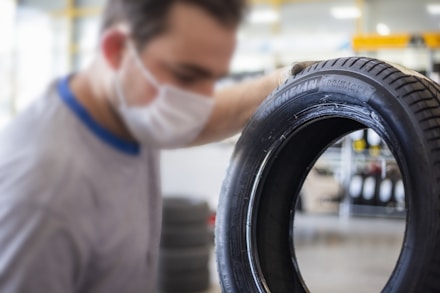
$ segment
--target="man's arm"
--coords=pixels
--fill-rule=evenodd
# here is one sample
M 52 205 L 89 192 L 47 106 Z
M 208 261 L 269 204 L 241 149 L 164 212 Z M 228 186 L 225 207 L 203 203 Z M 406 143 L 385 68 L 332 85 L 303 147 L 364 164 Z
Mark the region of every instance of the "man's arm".
M 200 135 L 192 145 L 199 145 L 221 140 L 231 136 L 241 131 L 250 118 L 254 113 L 258 107 L 264 100 L 280 83 L 285 69 L 278 69 L 269 74 L 250 80 L 245 81 L 219 90 L 215 93 L 216 106 L 207 125 Z
M 229 87 L 217 91 L 214 97 L 216 101 L 216 106 L 207 125 L 200 135 L 191 145 L 199 145 L 221 140 L 234 135 L 241 131 L 263 101 L 273 91 L 291 75 L 297 74 L 306 68 L 320 61 L 306 61 L 292 64 L 291 66 L 286 67 L 275 70 L 270 73 L 255 79 L 239 83 Z

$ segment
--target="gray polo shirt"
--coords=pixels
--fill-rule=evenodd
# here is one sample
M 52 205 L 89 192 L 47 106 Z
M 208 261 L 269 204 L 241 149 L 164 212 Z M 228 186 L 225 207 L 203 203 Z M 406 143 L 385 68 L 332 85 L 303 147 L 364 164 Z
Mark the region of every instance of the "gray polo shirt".
M 142 149 L 139 145 L 121 140 L 100 126 L 79 103 L 69 88 L 67 77 L 54 83 L 45 94 L 19 115 L 0 134 L 0 292 L 84 292 L 103 293 L 140 292 L 144 293 L 155 292 L 157 258 L 159 246 L 161 215 L 161 201 L 159 185 L 159 155 L 157 151 Z

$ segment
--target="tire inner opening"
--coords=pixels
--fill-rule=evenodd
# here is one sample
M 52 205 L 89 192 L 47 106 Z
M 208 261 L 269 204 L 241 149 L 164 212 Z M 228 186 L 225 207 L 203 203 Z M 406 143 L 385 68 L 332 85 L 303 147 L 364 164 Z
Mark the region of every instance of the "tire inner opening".
M 259 185 L 257 205 L 254 209 L 257 219 L 253 232 L 255 245 L 257 249 L 256 260 L 250 260 L 255 262 L 261 276 L 259 277 L 266 288 L 273 292 L 289 291 L 302 292 L 309 292 L 307 286 L 301 275 L 299 265 L 295 254 L 293 228 L 293 222 L 297 200 L 305 179 L 316 162 L 328 147 L 346 135 L 352 132 L 375 126 L 368 122 L 362 123 L 357 121 L 364 121 L 361 116 L 356 120 L 345 117 L 324 117 L 305 124 L 302 128 L 294 131 L 271 159 Z

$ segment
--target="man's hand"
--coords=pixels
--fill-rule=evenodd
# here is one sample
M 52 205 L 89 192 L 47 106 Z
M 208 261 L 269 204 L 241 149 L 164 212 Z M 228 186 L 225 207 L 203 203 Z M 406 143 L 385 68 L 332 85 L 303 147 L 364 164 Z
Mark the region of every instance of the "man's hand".
M 290 73 L 291 75 L 295 75 L 299 73 L 308 67 L 309 67 L 317 63 L 322 62 L 320 61 L 303 61 L 305 62 L 301 62 L 293 63 L 291 66 Z
M 289 77 L 295 75 L 299 73 L 308 67 L 320 62 L 321 61 L 304 61 L 302 62 L 296 62 L 291 65 L 287 66 L 282 69 L 282 74 L 279 80 L 279 85 L 283 84 Z

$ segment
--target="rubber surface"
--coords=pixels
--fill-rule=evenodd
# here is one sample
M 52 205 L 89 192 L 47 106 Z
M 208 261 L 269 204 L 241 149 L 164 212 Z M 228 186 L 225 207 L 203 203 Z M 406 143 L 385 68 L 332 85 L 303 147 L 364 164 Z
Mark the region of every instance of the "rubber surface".
M 438 85 L 414 72 L 406 71 L 379 60 L 356 57 L 324 61 L 306 69 L 289 80 L 269 96 L 250 121 L 236 146 L 223 187 L 217 214 L 216 233 L 217 260 L 221 283 L 224 292 L 308 292 L 296 260 L 293 242 L 294 234 L 293 225 L 296 201 L 303 182 L 312 166 L 327 147 L 345 135 L 357 130 L 371 128 L 382 138 L 391 150 L 399 166 L 405 188 L 407 215 L 404 241 L 399 259 L 391 276 L 382 292 L 404 293 L 421 292 L 440 292 L 440 201 L 439 196 L 440 164 L 440 89 Z
M 208 224 L 209 210 L 208 203 L 204 200 L 190 198 L 182 196 L 177 196 L 171 197 L 164 197 L 162 229 L 159 257 L 158 286 L 161 293 L 175 293 L 195 292 L 207 289 L 210 285 L 209 264 L 212 242 L 211 236 Z
M 181 248 L 199 246 L 208 246 L 211 242 L 211 234 L 206 220 L 204 223 L 187 225 L 165 225 L 162 227 L 161 240 L 161 247 L 166 248 Z
M 201 223 L 201 222 L 205 223 L 208 221 L 209 213 L 209 208 L 208 204 L 205 200 L 190 198 L 183 196 L 176 195 L 172 196 L 164 197 L 163 210 L 163 223 L 176 224 L 182 224 Z
M 162 249 L 160 254 L 159 267 L 161 272 L 166 275 L 170 272 L 181 272 L 191 270 L 196 270 L 209 267 L 209 263 L 211 250 L 210 247 L 203 246 L 201 247 L 195 247 L 184 249 Z
M 159 278 L 159 287 L 160 293 L 191 293 L 200 292 L 208 289 L 210 285 L 210 274 L 208 268 L 203 268 L 203 269 L 178 272 L 178 273 L 163 275 Z

